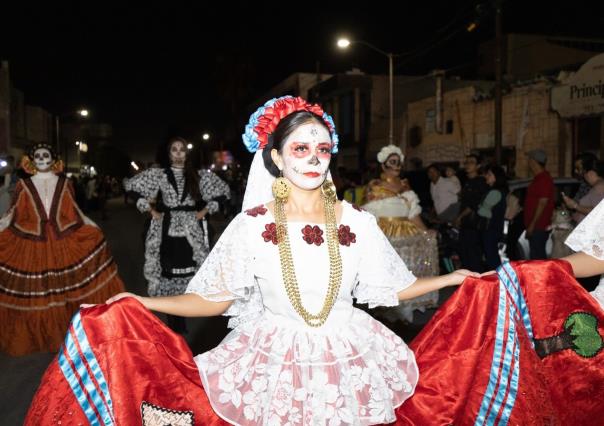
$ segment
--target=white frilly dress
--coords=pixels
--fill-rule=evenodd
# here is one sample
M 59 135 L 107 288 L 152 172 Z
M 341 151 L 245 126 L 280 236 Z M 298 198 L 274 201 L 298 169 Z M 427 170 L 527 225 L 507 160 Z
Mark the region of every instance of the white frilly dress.
M 319 328 L 309 327 L 294 310 L 285 292 L 281 273 L 274 218 L 265 206 L 259 206 L 241 213 L 232 221 L 185 291 L 212 301 L 234 300 L 225 314 L 231 316 L 229 327 L 234 328 L 217 347 L 195 357 L 203 384 L 213 408 L 221 418 L 235 425 L 364 425 L 394 422 L 396 418 L 394 410 L 413 394 L 418 378 L 418 370 L 413 353 L 399 337 L 369 315 L 353 306 L 353 299 L 374 306 L 398 306 L 397 293 L 412 284 L 416 279 L 382 233 L 373 216 L 343 201 L 343 213 L 338 229 L 343 275 L 338 298 L 325 324 Z M 309 312 L 320 312 L 328 287 L 329 263 L 325 225 L 313 223 L 288 222 L 288 231 L 302 303 Z
M 576 252 L 581 251 L 597 259 L 604 261 L 604 199 L 580 222 L 566 240 L 566 244 Z M 603 275 L 597 288 L 591 293 L 604 309 L 604 275 Z

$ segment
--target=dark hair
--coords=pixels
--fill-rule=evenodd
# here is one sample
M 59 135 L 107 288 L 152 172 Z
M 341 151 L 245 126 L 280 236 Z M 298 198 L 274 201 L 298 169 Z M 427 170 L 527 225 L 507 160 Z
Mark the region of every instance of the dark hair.
M 479 155 L 471 153 L 465 156 L 467 158 L 474 158 L 476 161 L 476 165 L 479 166 L 480 166 L 481 160 L 479 156 Z
M 597 161 L 594 165 L 592 169 L 599 177 L 604 177 L 604 162 L 602 161 Z
M 580 161 L 583 167 L 585 163 L 590 162 L 597 162 L 597 156 L 594 154 L 590 152 L 583 152 L 581 153 L 580 153 L 576 156 L 574 161 Z
M 194 166 L 191 156 L 187 153 L 184 166 L 185 186 L 184 191 L 189 194 L 194 201 L 198 202 L 202 200 L 202 198 L 199 187 L 199 175 Z M 176 136 L 167 139 L 166 143 L 162 145 L 158 153 L 158 157 L 157 159 L 161 166 L 166 169 L 171 167 L 170 154 L 170 149 L 174 143 L 179 142 L 183 144 L 186 148 L 188 144 L 188 141 L 182 137 Z
M 490 171 L 495 177 L 495 182 L 492 188 L 501 191 L 505 196 L 509 191 L 506 174 L 504 169 L 500 166 L 496 165 L 487 165 L 484 169 L 485 174 Z
M 276 177 L 280 176 L 280 171 L 272 159 L 271 154 L 271 149 L 277 149 L 280 154 L 282 151 L 284 142 L 298 127 L 313 121 L 325 127 L 329 131 L 328 127 L 321 117 L 313 113 L 306 111 L 297 111 L 288 115 L 279 122 L 273 133 L 268 136 L 268 143 L 264 148 L 262 154 L 265 166 L 269 172 Z
M 599 177 L 604 177 L 604 162 L 598 161 L 596 155 L 593 156 L 587 156 L 582 158 L 578 158 L 581 162 L 583 170 L 583 174 L 590 171 L 594 171 Z
M 442 175 L 442 171 L 440 167 L 435 163 L 431 163 L 431 164 L 427 166 L 426 171 L 427 171 L 432 168 L 436 170 L 439 174 L 440 175 Z

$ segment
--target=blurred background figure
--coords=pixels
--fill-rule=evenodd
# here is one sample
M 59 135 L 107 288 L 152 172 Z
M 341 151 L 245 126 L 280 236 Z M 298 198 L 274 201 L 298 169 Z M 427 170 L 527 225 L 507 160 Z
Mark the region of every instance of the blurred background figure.
M 458 194 L 460 190 L 459 180 L 453 175 L 457 181 L 450 178 L 446 178 L 442 177 L 439 167 L 435 164 L 431 164 L 426 171 L 430 180 L 430 192 L 432 199 L 436 216 L 441 222 L 453 222 L 459 213 Z
M 0 217 L 7 212 L 10 206 L 12 198 L 18 178 L 16 173 L 15 162 L 15 158 L 10 155 L 8 156 L 0 156 Z
M 188 155 L 187 141 L 179 137 L 172 137 L 158 150 L 158 160 L 162 168 L 153 167 L 141 172 L 126 181 L 125 190 L 136 194 L 136 205 L 141 213 L 149 213 L 151 217 L 145 240 L 145 252 L 144 275 L 148 282 L 148 295 L 153 296 L 169 296 L 183 294 L 191 278 L 199 268 L 209 253 L 209 239 L 206 215 L 220 211 L 220 204 L 230 198 L 230 187 L 210 170 L 197 171 Z M 187 331 L 184 318 L 168 315 L 168 325 L 175 331 L 183 334 Z
M 478 207 L 477 213 L 479 217 L 479 230 L 482 234 L 482 240 L 487 270 L 495 270 L 501 263 L 501 259 L 499 253 L 499 243 L 503 236 L 504 224 L 504 219 L 506 208 L 506 197 L 508 193 L 508 186 L 505 172 L 502 167 L 495 165 L 490 165 L 485 168 L 485 179 L 487 184 L 490 188 Z
M 436 233 L 426 228 L 420 216 L 422 210 L 418 196 L 410 187 L 408 181 L 400 178 L 404 156 L 399 148 L 393 145 L 388 145 L 380 150 L 377 156 L 382 172 L 379 179 L 375 179 L 370 182 L 366 191 L 366 202 L 362 207 L 375 216 L 379 226 L 410 270 L 418 277 L 437 275 L 439 271 L 438 252 Z M 419 297 L 401 302 L 397 308 L 387 308 L 383 311 L 388 319 L 399 318 L 409 322 L 413 322 L 413 310 L 418 309 L 423 311 L 427 308 L 436 307 L 438 302 L 438 290 Z
M 555 189 L 552 177 L 546 169 L 547 157 L 546 152 L 538 148 L 527 153 L 529 168 L 533 176 L 533 180 L 527 189 L 524 206 L 524 220 L 526 237 L 529 242 L 530 252 L 530 259 L 546 259 L 546 243 L 549 236 L 555 198 Z
M 482 262 L 483 252 L 482 236 L 479 230 L 479 217 L 477 213 L 480 204 L 489 189 L 483 176 L 479 175 L 480 167 L 480 158 L 476 155 L 472 154 L 465 157 L 464 167 L 466 174 L 466 180 L 459 195 L 460 201 L 460 212 L 454 223 L 455 227 L 460 230 L 459 241 L 460 239 L 459 252 L 460 259 L 463 267 L 473 271 L 481 272 L 484 270 Z

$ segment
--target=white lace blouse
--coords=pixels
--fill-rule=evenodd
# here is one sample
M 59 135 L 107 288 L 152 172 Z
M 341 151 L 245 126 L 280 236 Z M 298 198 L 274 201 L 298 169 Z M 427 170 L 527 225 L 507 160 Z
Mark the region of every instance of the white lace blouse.
M 229 326 L 234 328 L 218 347 L 195 358 L 205 390 L 216 413 L 228 422 L 239 425 L 296 425 L 339 424 L 362 425 L 393 422 L 396 418 L 394 410 L 413 394 L 418 378 L 418 371 L 413 353 L 399 337 L 366 313 L 352 306 L 353 299 L 371 306 L 398 306 L 397 294 L 416 280 L 378 227 L 374 217 L 344 202 L 341 222 L 338 226 L 339 247 L 343 265 L 343 275 L 339 296 L 325 324 L 317 328 L 309 327 L 294 310 L 285 292 L 281 274 L 274 218 L 263 205 L 238 215 L 228 227 L 186 290 L 213 301 L 234 300 L 225 314 L 231 316 Z M 323 224 L 287 222 L 298 285 L 305 308 L 311 312 L 318 312 L 323 304 L 328 283 L 329 261 L 325 228 Z

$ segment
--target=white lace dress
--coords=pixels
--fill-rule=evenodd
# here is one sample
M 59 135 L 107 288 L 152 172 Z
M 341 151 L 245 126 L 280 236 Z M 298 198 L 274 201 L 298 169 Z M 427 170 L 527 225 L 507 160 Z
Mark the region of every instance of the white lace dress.
M 378 227 L 374 217 L 345 202 L 338 232 L 343 269 L 342 283 L 337 300 L 325 324 L 318 328 L 309 327 L 294 310 L 285 292 L 281 274 L 274 216 L 262 205 L 238 215 L 228 227 L 188 287 L 187 293 L 194 293 L 213 301 L 235 300 L 225 314 L 232 316 L 228 325 L 235 329 L 214 349 L 195 358 L 205 390 L 216 413 L 228 422 L 238 425 L 366 425 L 396 421 L 394 410 L 413 394 L 418 378 L 418 370 L 413 353 L 399 337 L 369 315 L 353 306 L 353 299 L 371 306 L 398 306 L 397 292 L 409 286 L 416 280 Z M 328 283 L 329 258 L 324 224 L 289 222 L 288 229 L 298 283 L 303 304 L 310 312 L 318 312 L 323 303 Z
M 576 252 L 581 251 L 597 259 L 604 261 L 604 199 L 581 221 L 567 239 L 566 244 Z M 604 275 L 603 275 L 597 288 L 591 293 L 598 301 L 604 309 Z

